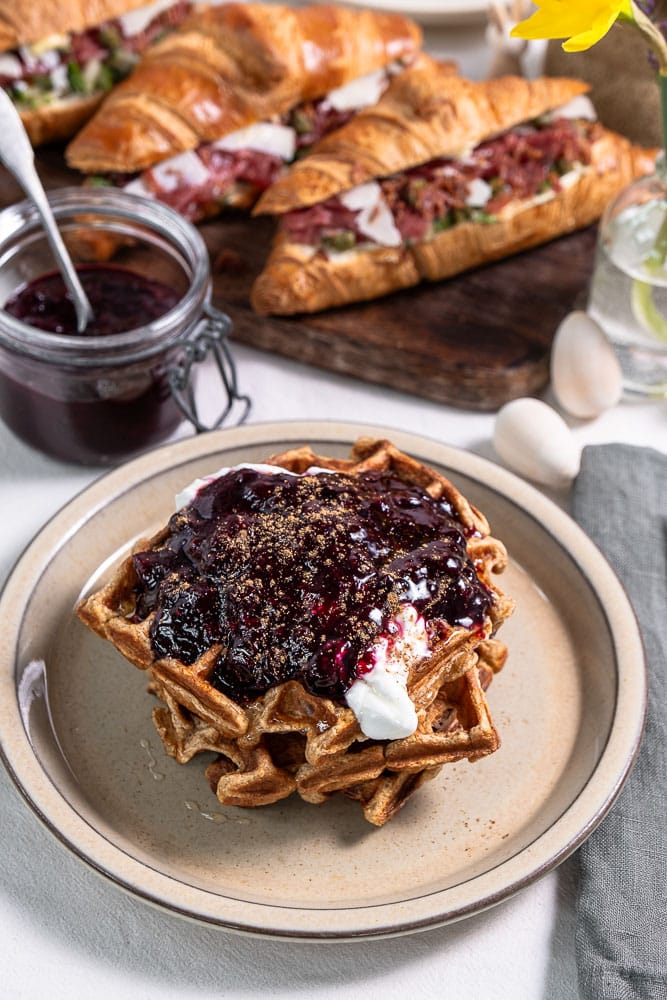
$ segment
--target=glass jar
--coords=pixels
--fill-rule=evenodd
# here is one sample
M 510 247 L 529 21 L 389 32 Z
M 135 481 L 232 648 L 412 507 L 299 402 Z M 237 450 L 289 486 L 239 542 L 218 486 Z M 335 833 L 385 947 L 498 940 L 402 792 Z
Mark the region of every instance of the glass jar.
M 76 266 L 110 264 L 175 289 L 179 299 L 171 309 L 145 325 L 119 333 L 97 336 L 50 333 L 29 325 L 0 310 L 0 418 L 24 442 L 58 459 L 93 465 L 116 464 L 167 439 L 186 418 L 202 431 L 196 408 L 193 367 L 211 353 L 220 370 L 224 399 L 217 427 L 238 403 L 244 420 L 250 401 L 238 393 L 234 366 L 227 341 L 232 321 L 211 306 L 210 266 L 206 247 L 198 231 L 169 207 L 110 188 L 65 188 L 50 192 L 49 201 L 64 240 Z M 0 307 L 19 289 L 54 269 L 54 262 L 36 210 L 28 200 L 0 211 Z
M 667 165 L 663 154 L 658 157 L 655 173 L 631 183 L 611 202 L 600 221 L 595 265 L 587 310 L 602 327 L 615 350 L 622 368 L 625 392 L 641 396 L 667 397 Z

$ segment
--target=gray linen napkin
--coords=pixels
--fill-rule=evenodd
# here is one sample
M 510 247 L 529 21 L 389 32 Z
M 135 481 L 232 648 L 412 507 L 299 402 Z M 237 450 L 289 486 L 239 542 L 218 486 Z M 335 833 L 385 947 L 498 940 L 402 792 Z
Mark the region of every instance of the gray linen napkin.
M 575 483 L 572 498 L 572 515 L 602 550 L 621 579 L 638 616 L 647 653 L 649 676 L 649 700 L 646 730 L 635 767 L 614 808 L 577 853 L 579 885 L 577 912 L 576 947 L 580 986 L 583 997 L 607 1000 L 664 1000 L 667 996 L 667 456 L 651 449 L 620 445 L 607 445 L 584 448 L 581 471 Z

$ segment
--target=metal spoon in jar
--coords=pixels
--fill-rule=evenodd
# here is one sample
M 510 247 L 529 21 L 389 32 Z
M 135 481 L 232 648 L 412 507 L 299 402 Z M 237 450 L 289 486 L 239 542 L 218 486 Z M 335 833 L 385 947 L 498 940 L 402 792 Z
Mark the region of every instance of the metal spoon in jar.
M 93 317 L 93 310 L 80 282 L 73 263 L 60 234 L 45 192 L 35 168 L 33 149 L 17 110 L 6 92 L 0 87 L 0 160 L 14 176 L 25 192 L 32 200 L 41 218 L 48 241 L 74 305 L 77 321 L 77 331 L 82 334 Z

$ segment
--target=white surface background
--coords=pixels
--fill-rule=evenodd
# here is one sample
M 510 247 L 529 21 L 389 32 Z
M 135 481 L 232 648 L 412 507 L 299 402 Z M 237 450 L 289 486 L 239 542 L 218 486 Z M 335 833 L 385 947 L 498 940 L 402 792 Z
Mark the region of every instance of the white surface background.
M 35 999 L 45 995 L 57 1000 L 128 998 L 132 1000 L 186 1000 L 197 997 L 254 997 L 426 998 L 482 996 L 489 1000 L 570 1000 L 577 996 L 573 946 L 574 867 L 571 862 L 492 910 L 452 926 L 393 940 L 352 944 L 299 944 L 244 938 L 182 920 L 131 897 L 83 865 L 40 824 L 0 768 L 0 997 Z M 242 348 L 235 348 L 241 385 L 253 398 L 252 421 L 343 418 L 416 432 L 494 459 L 491 441 L 494 417 L 449 408 Z M 54 462 L 23 445 L 0 424 L 0 581 L 43 522 L 100 472 Z M 615 441 L 665 448 L 667 409 L 664 403 L 625 403 L 595 421 L 572 426 L 580 444 Z M 439 51 L 463 56 L 463 69 L 472 75 L 485 75 L 479 29 L 448 28 L 445 45 L 441 28 L 432 38 Z

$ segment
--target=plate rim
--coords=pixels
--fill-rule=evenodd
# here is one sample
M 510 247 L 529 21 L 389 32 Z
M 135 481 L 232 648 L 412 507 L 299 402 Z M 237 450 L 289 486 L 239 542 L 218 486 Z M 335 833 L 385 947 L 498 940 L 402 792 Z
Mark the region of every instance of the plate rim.
M 18 602 L 21 614 L 11 618 L 10 640 L 0 652 L 0 690 L 10 684 L 12 697 L 0 699 L 0 758 L 19 792 L 38 818 L 60 842 L 89 867 L 129 894 L 186 918 L 245 934 L 282 939 L 346 941 L 395 936 L 442 925 L 470 916 L 503 901 L 552 870 L 579 847 L 610 810 L 632 768 L 641 743 L 647 702 L 647 672 L 642 640 L 637 618 L 620 579 L 596 545 L 562 509 L 532 486 L 486 458 L 422 435 L 384 426 L 343 421 L 318 420 L 260 422 L 189 438 L 162 446 L 101 475 L 56 511 L 32 538 L 8 574 L 0 594 L 0 619 L 7 605 Z M 457 893 L 463 900 L 448 908 L 419 906 L 424 898 L 328 911 L 353 915 L 352 922 L 317 932 L 308 926 L 314 908 L 240 901 L 186 884 L 168 874 L 151 869 L 100 834 L 59 792 L 35 755 L 21 719 L 16 694 L 16 646 L 27 601 L 47 564 L 97 512 L 140 483 L 185 463 L 221 451 L 279 440 L 282 444 L 315 441 L 349 444 L 360 435 L 390 438 L 398 447 L 481 483 L 535 521 L 563 548 L 598 600 L 611 632 L 618 688 L 608 738 L 584 787 L 552 825 L 518 854 L 462 883 L 467 888 L 501 870 L 507 875 L 501 887 L 485 894 Z M 573 834 L 559 844 L 558 832 L 569 815 L 583 813 L 586 817 Z M 283 926 L 267 926 L 266 919 L 252 919 L 252 911 L 289 915 Z M 406 910 L 404 917 L 383 924 L 376 919 L 383 909 Z M 211 905 L 211 899 L 233 904 L 234 917 Z M 455 886 L 429 894 L 430 899 L 457 895 Z M 520 861 L 528 853 L 538 856 L 522 875 Z M 594 794 L 595 777 L 609 772 L 604 788 Z M 608 588 L 605 601 L 595 583 L 599 575 Z M 625 736 L 619 737 L 618 722 L 623 719 Z M 180 903 L 170 890 L 176 885 Z M 623 663 L 630 676 L 621 677 Z M 622 632 L 615 622 L 623 618 Z M 21 602 L 21 587 L 27 599 Z
M 420 0 L 410 3 L 406 0 L 341 0 L 345 5 L 356 7 L 371 7 L 377 10 L 403 15 L 428 25 L 435 25 L 448 23 L 461 24 L 469 24 L 481 21 L 486 15 L 489 5 L 489 0 L 457 0 L 453 3 L 445 0 L 445 9 L 436 9 L 435 5 L 422 6 Z

